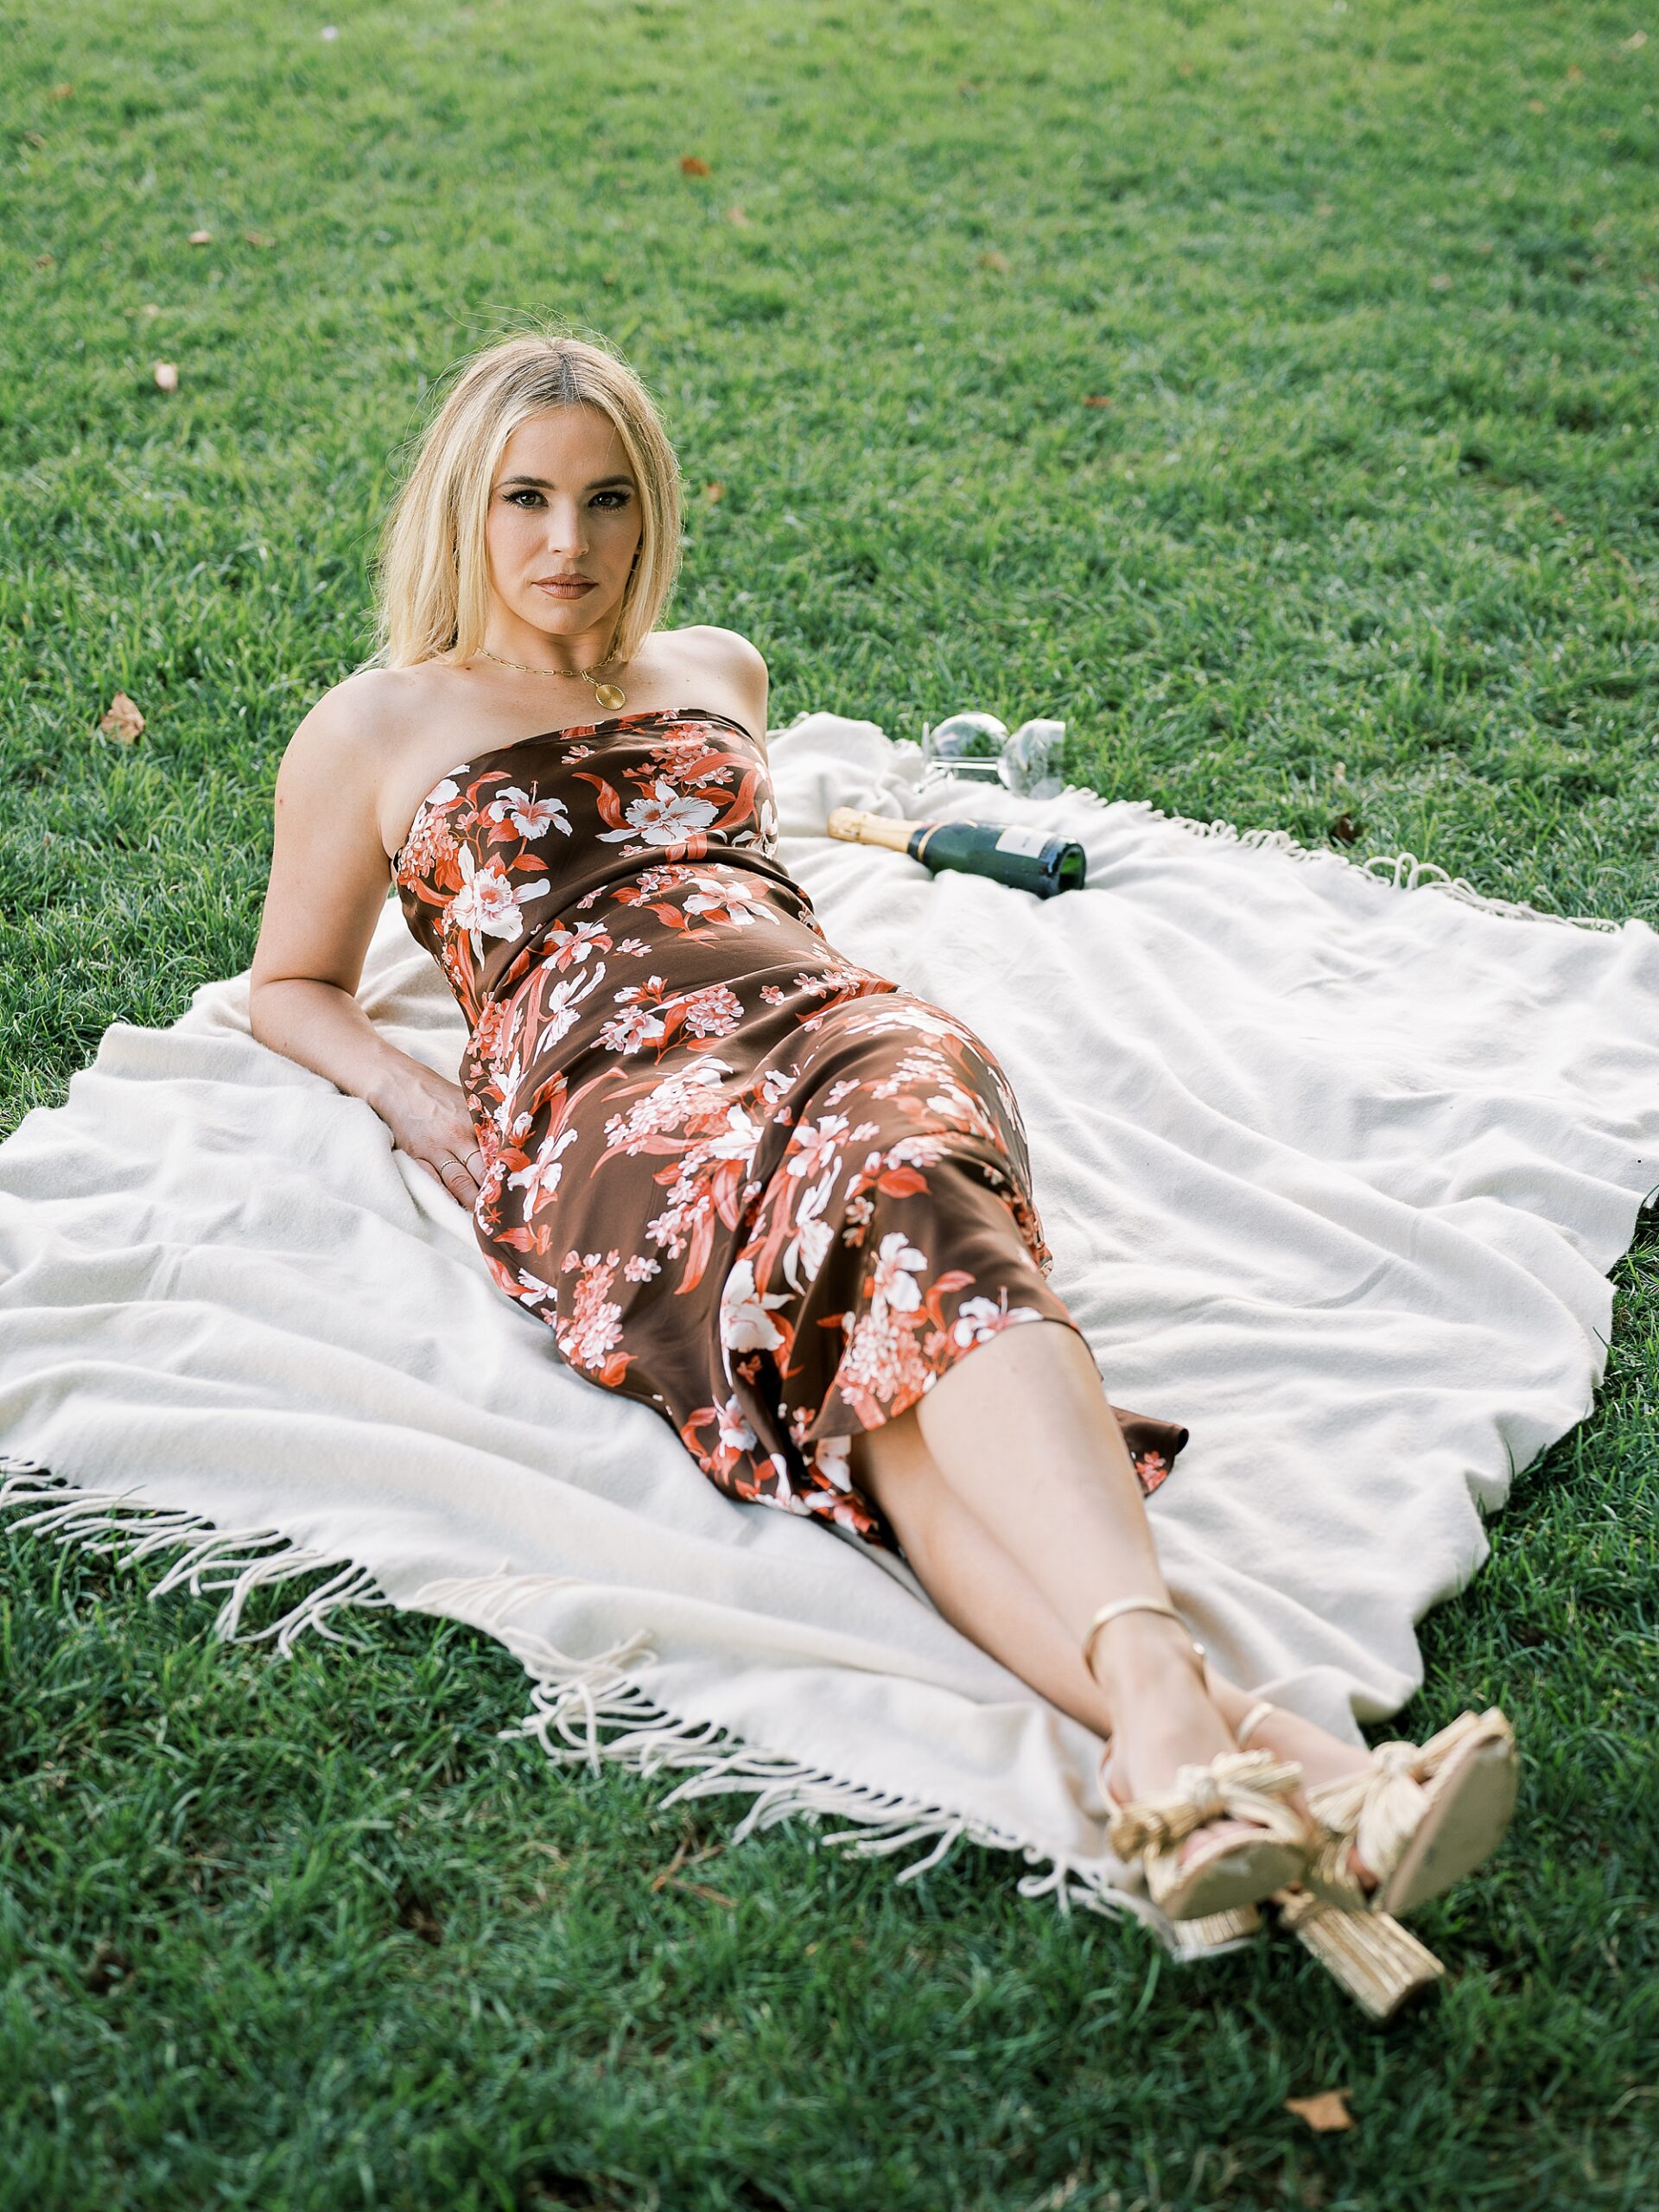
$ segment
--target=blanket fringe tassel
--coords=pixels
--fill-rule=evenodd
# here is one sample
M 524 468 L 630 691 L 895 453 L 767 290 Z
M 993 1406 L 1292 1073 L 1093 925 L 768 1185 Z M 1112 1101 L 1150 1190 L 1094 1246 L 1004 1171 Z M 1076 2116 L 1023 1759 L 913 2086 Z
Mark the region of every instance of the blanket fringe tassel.
M 513 1623 L 512 1611 L 546 1588 L 579 1578 L 498 1575 L 430 1583 L 415 1593 L 408 1606 L 462 1620 L 503 1643 L 533 1676 L 531 1711 L 499 1733 L 505 1738 L 533 1737 L 555 1766 L 614 1764 L 647 1777 L 662 1769 L 692 1770 L 660 1803 L 740 1791 L 753 1796 L 730 1841 L 797 1817 L 816 1828 L 826 1817 L 855 1824 L 812 1839 L 857 1856 L 892 1856 L 918 1844 L 929 1847 L 895 1876 L 906 1882 L 940 1865 L 961 1840 L 1020 1853 L 1032 1869 L 1015 1883 L 1022 1897 L 1050 1897 L 1064 1915 L 1075 1906 L 1113 1918 L 1128 1913 L 1154 1925 L 1181 1961 L 1211 1956 L 1253 1940 L 1255 1916 L 1225 1916 L 1214 1925 L 1168 1923 L 1139 1897 L 1111 1887 L 1097 1866 L 1046 1851 L 993 1825 L 914 1798 L 847 1782 L 790 1757 L 758 1751 L 709 1721 L 683 1720 L 656 1702 L 628 1670 L 651 1662 L 651 1632 L 642 1630 L 591 1657 L 572 1657 Z M 369 1571 L 349 1560 L 289 1541 L 270 1529 L 220 1529 L 196 1513 L 146 1504 L 127 1493 L 94 1491 L 66 1483 L 35 1463 L 0 1452 L 0 1509 L 8 1523 L 111 1559 L 122 1569 L 175 1549 L 178 1554 L 147 1592 L 151 1600 L 176 1589 L 224 1597 L 213 1626 L 223 1641 L 270 1643 L 285 1657 L 307 1631 L 343 1642 L 330 1623 L 343 1610 L 392 1606 Z M 315 1570 L 327 1575 L 276 1620 L 255 1631 L 243 1627 L 243 1613 L 253 1592 Z
M 1200 838 L 1281 852 L 1294 861 L 1335 862 L 1402 891 L 1425 889 L 1491 914 L 1617 934 L 1627 925 L 1624 920 L 1599 917 L 1559 915 L 1522 902 L 1506 900 L 1481 893 L 1470 882 L 1409 853 L 1370 857 L 1362 863 L 1330 848 L 1306 847 L 1282 830 L 1258 829 L 1243 831 L 1222 818 L 1206 822 L 1166 813 L 1143 800 L 1109 800 L 1084 785 L 1065 785 L 1058 798 L 1101 808 L 1125 806 Z

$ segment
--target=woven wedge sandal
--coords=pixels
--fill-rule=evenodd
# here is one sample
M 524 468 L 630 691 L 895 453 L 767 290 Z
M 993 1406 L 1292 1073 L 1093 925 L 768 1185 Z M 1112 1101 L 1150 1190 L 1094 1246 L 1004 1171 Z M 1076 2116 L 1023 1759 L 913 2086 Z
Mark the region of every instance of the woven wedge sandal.
M 1503 1840 L 1513 1813 L 1518 1788 L 1518 1757 L 1510 1725 L 1497 1707 L 1479 1714 L 1469 1710 L 1421 1745 L 1395 1739 L 1376 1747 L 1370 1764 L 1303 1793 L 1318 1826 L 1302 1883 L 1318 1899 L 1351 1912 L 1400 1916 L 1448 1890 L 1484 1860 Z M 1242 1745 L 1274 1708 L 1264 1700 L 1248 1713 L 1235 1735 Z M 1368 1892 L 1352 1869 L 1355 1853 L 1377 1881 Z
M 1127 1802 L 1118 1798 L 1109 1782 L 1110 1745 L 1100 1761 L 1099 1785 L 1110 1815 L 1108 1839 L 1116 1857 L 1142 1865 L 1149 1897 L 1171 1921 L 1207 1918 L 1258 1903 L 1286 1885 L 1304 1878 L 1313 1838 L 1305 1821 L 1287 1801 L 1301 1780 L 1300 1765 L 1262 1753 L 1232 1750 L 1205 1764 L 1179 1765 L 1172 1791 Z M 1120 1613 L 1142 1609 L 1180 1618 L 1173 1605 L 1158 1599 L 1127 1599 L 1100 1608 L 1083 1640 L 1085 1668 L 1097 1630 Z M 1211 1847 L 1182 1850 L 1190 1837 L 1224 1822 L 1243 1822 L 1258 1832 L 1248 1838 L 1218 1833 Z M 1192 1648 L 1201 1669 L 1204 1649 L 1195 1642 Z

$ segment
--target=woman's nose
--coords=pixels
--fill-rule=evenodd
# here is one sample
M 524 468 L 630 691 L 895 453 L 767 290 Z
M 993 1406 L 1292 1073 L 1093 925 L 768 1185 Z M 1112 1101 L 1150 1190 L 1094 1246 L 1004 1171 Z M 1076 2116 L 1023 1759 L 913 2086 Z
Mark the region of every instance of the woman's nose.
M 579 510 L 573 505 L 568 507 L 555 505 L 549 508 L 545 533 L 545 541 L 549 550 L 554 552 L 569 552 L 579 557 L 585 551 L 587 540 Z

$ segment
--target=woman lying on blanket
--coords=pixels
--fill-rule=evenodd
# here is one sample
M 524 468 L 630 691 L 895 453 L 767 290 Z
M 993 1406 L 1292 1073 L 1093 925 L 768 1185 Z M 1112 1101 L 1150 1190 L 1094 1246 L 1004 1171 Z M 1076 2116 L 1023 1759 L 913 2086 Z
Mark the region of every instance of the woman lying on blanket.
M 373 1106 L 400 1147 L 471 1210 L 483 1257 L 501 1290 L 546 1323 L 557 1356 L 591 1381 L 656 1408 L 706 1477 L 735 1499 L 821 1517 L 849 1539 L 899 1551 L 946 1618 L 1112 1748 L 1099 1777 L 1112 1842 L 1172 1918 L 1217 1915 L 1297 1885 L 1357 1913 L 1409 1910 L 1465 1873 L 1497 1844 L 1514 1801 L 1514 1747 L 1502 1716 L 1467 1714 L 1426 1747 L 1391 1745 L 1372 1758 L 1229 1681 L 1205 1660 L 1169 1600 L 1143 1501 L 1186 1437 L 1180 1427 L 1112 1407 L 1082 1331 L 1051 1285 L 1020 1110 L 996 1058 L 962 1020 L 836 952 L 781 861 L 767 753 L 767 666 L 747 639 L 716 626 L 658 627 L 682 543 L 678 467 L 639 378 L 607 350 L 566 335 L 517 337 L 474 358 L 435 414 L 390 522 L 382 567 L 382 651 L 314 706 L 289 745 L 276 783 L 274 859 L 251 995 L 254 1034 Z M 438 962 L 469 1024 L 457 1083 L 394 1050 L 353 998 L 391 873 L 411 931 Z

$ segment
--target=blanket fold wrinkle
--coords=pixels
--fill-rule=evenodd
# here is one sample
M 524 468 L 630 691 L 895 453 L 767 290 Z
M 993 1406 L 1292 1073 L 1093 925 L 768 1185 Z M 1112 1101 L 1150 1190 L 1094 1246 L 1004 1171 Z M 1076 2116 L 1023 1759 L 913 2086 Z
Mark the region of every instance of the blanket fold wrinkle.
M 1239 1681 L 1350 1737 L 1407 1704 L 1423 1678 L 1414 1624 L 1474 1574 L 1512 1478 L 1592 1411 L 1612 1323 L 1612 1269 L 1659 1191 L 1659 937 L 1642 920 L 1543 916 L 1406 856 L 1367 863 L 1072 788 L 1040 803 L 982 785 L 921 781 L 921 750 L 868 721 L 817 712 L 768 735 L 787 867 L 839 949 L 964 1019 L 999 1057 L 1022 1107 L 1053 1275 L 1118 1403 L 1179 1407 L 1192 1439 L 1148 1507 L 1168 1583 L 1195 1632 Z M 34 1109 L 0 1147 L 0 1497 L 11 1522 L 168 1568 L 157 1588 L 219 1597 L 218 1632 L 238 1637 L 254 1590 L 318 1576 L 260 1636 L 280 1653 L 367 1605 L 454 1618 L 500 1641 L 531 1677 L 523 1732 L 558 1764 L 614 1763 L 683 1776 L 665 1798 L 747 1793 L 738 1834 L 805 1816 L 821 1842 L 934 1866 L 959 1840 L 1020 1854 L 1020 1893 L 1143 1918 L 1182 1946 L 1109 1845 L 1093 1736 L 943 1619 L 906 1562 L 807 1520 L 723 1497 L 652 1408 L 617 1398 L 561 1364 L 544 1325 L 504 1298 L 488 1276 L 469 1219 L 360 1102 L 251 1039 L 245 972 L 203 985 L 170 1028 L 113 1023 L 60 1107 Z M 1089 887 L 1047 900 L 823 834 L 836 806 L 1035 824 L 1085 846 Z M 358 996 L 395 1046 L 453 1077 L 466 1037 L 459 1009 L 389 897 Z

